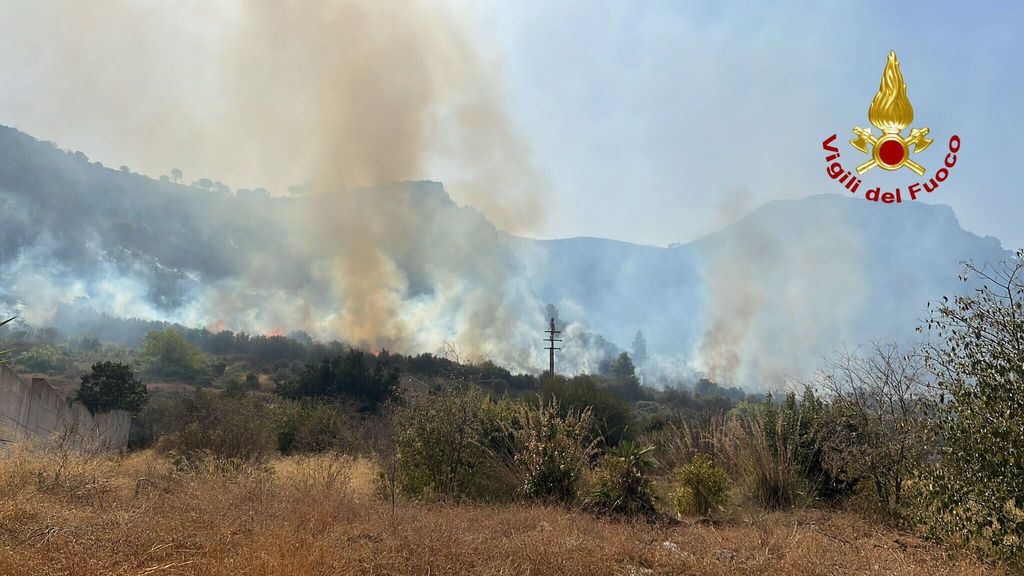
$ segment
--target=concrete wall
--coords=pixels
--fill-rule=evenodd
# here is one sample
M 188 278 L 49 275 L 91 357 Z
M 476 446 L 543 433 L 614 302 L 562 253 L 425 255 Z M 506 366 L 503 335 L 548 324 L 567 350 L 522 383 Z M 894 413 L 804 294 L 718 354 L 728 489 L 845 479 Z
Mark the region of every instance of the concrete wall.
M 80 402 L 67 399 L 62 396 L 43 379 L 35 378 L 30 382 L 26 382 L 7 366 L 0 365 L 0 443 L 23 442 L 42 442 L 52 439 L 71 443 L 84 449 L 98 451 L 114 451 L 126 448 L 130 425 L 130 413 L 120 410 L 93 415 Z

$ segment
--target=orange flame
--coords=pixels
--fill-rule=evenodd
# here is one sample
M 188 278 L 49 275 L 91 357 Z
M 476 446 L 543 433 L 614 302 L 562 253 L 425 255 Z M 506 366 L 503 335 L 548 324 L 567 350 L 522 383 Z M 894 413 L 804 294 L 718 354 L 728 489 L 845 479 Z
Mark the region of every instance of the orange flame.
M 890 51 L 887 63 L 882 76 L 879 89 L 870 106 L 868 116 L 870 122 L 879 129 L 887 133 L 898 133 L 908 126 L 913 122 L 913 109 L 906 93 L 906 86 L 894 51 Z

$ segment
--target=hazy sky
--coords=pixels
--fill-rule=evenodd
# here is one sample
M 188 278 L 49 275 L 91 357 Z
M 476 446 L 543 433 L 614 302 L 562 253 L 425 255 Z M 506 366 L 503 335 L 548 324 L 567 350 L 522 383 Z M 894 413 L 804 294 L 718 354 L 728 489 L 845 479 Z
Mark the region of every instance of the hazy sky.
M 693 239 L 769 200 L 842 190 L 825 176 L 821 140 L 837 132 L 847 154 L 851 127 L 867 125 L 867 113 L 890 48 L 897 51 L 915 113 L 914 127 L 930 127 L 936 144 L 916 158 L 932 173 L 940 164 L 948 136 L 959 133 L 964 145 L 950 179 L 926 201 L 952 205 L 967 230 L 1000 238 L 1006 248 L 1024 247 L 1024 188 L 1016 171 L 1024 152 L 1024 34 L 1024 10 L 1016 3 L 921 2 L 915 9 L 888 2 L 731 3 L 550 1 L 478 2 L 457 0 L 429 8 L 461 23 L 491 76 L 504 111 L 545 179 L 546 220 L 527 234 L 541 237 L 596 236 L 660 245 Z M 81 3 L 70 13 L 71 3 L 0 0 L 0 122 L 84 152 L 108 165 L 125 165 L 154 176 L 179 166 L 188 178 L 211 177 L 237 187 L 263 184 L 243 181 L 246 166 L 218 164 L 218 158 L 191 159 L 189 138 L 171 129 L 180 119 L 165 112 L 188 100 L 190 120 L 216 126 L 218 110 L 247 95 L 220 93 L 215 75 L 223 73 L 207 65 L 234 10 L 232 3 Z M 875 169 L 869 181 L 895 187 L 918 181 L 908 170 L 886 175 Z M 423 171 L 423 179 L 458 180 L 459 165 L 439 163 Z M 127 103 L 119 98 L 144 79 L 152 88 Z M 120 19 L 143 5 L 159 18 Z M 105 24 L 90 33 L 78 29 L 89 18 Z M 843 156 L 850 168 L 864 159 Z M 101 106 L 105 94 L 116 104 Z

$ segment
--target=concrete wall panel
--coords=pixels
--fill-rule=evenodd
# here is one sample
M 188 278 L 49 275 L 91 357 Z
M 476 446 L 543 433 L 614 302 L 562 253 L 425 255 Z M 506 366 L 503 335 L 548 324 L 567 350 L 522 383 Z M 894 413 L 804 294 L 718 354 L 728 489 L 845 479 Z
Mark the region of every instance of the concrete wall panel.
M 120 410 L 93 415 L 80 402 L 66 399 L 43 379 L 35 378 L 30 382 L 26 382 L 7 366 L 0 365 L 0 442 L 38 442 L 53 439 L 70 442 L 84 449 L 108 451 L 116 451 L 126 448 L 131 419 L 130 413 Z

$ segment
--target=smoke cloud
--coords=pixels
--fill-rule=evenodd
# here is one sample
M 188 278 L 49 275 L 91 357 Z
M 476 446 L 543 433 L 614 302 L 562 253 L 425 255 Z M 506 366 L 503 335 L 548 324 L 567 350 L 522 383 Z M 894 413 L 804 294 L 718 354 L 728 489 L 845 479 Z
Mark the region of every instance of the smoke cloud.
M 730 227 L 728 234 L 713 235 L 703 244 L 703 283 L 706 294 L 706 316 L 695 365 L 713 381 L 753 388 L 778 389 L 791 379 L 796 379 L 848 337 L 856 341 L 859 326 L 853 317 L 862 311 L 873 282 L 868 278 L 861 221 L 834 209 L 792 212 L 774 204 L 761 208 L 757 215 Z M 730 220 L 746 209 L 745 194 L 730 195 L 723 217 Z
M 489 358 L 516 370 L 546 367 L 540 335 L 547 322 L 543 304 L 557 304 L 566 318 L 559 372 L 592 371 L 643 328 L 651 353 L 644 374 L 683 379 L 699 370 L 726 384 L 758 389 L 775 387 L 790 371 L 812 367 L 838 344 L 910 332 L 923 302 L 952 292 L 961 259 L 999 260 L 999 242 L 968 236 L 947 209 L 918 205 L 889 210 L 837 197 L 771 204 L 715 234 L 688 245 L 660 249 L 594 239 L 528 242 L 503 233 L 526 233 L 541 215 L 537 201 L 546 184 L 502 108 L 500 83 L 487 47 L 442 3 L 335 0 L 314 3 L 254 1 L 94 2 L 16 0 L 5 4 L 0 29 L 0 121 L 16 115 L 21 129 L 124 169 L 112 170 L 0 126 L 0 312 L 15 312 L 37 326 L 58 322 L 64 308 L 77 307 L 120 316 L 267 333 L 303 330 L 317 337 L 410 353 L 436 350 L 452 341 L 471 359 Z M 746 211 L 746 203 L 730 197 L 730 222 Z M 785 185 L 800 191 L 815 186 L 786 176 Z
M 522 281 L 514 278 L 515 262 L 493 227 L 480 219 L 434 220 L 430 213 L 443 199 L 420 186 L 381 188 L 379 184 L 442 176 L 454 197 L 483 211 L 489 220 L 511 233 L 529 230 L 541 215 L 537 198 L 543 183 L 501 106 L 499 84 L 459 18 L 440 3 L 331 1 L 318 3 L 262 2 L 185 3 L 172 5 L 57 2 L 18 5 L 2 31 L 10 43 L 31 42 L 51 25 L 59 28 L 36 54 L 39 76 L 21 82 L 39 93 L 38 106 L 68 123 L 59 133 L 72 135 L 109 133 L 108 148 L 158 173 L 171 163 L 246 185 L 267 185 L 277 194 L 300 182 L 312 194 L 288 209 L 246 208 L 242 214 L 221 214 L 261 222 L 262 231 L 230 226 L 224 245 L 211 245 L 221 266 L 214 271 L 193 260 L 170 265 L 167 258 L 151 262 L 144 274 L 96 269 L 92 283 L 128 283 L 134 277 L 144 289 L 123 290 L 137 305 L 121 302 L 120 310 L 145 316 L 169 315 L 195 323 L 272 331 L 288 326 L 369 346 L 411 351 L 435 350 L 443 340 L 455 340 L 471 355 L 492 355 L 501 348 L 503 359 L 526 365 L 533 345 L 509 352 L 512 336 L 541 315 Z M 19 269 L 66 297 L 70 274 L 63 271 L 41 279 L 37 259 L 22 251 Z M 153 272 L 161 270 L 175 277 L 176 290 L 161 308 L 152 304 Z M 117 239 L 96 249 L 96 257 L 109 260 Z M 96 297 L 98 286 L 84 287 L 78 275 L 79 297 Z M 158 214 L 137 214 L 137 226 L 145 226 Z M 44 253 L 55 248 L 50 242 L 32 245 Z
M 247 4 L 241 13 L 227 57 L 239 93 L 256 95 L 242 100 L 232 114 L 239 129 L 248 132 L 248 141 L 272 145 L 259 156 L 289 155 L 292 145 L 281 151 L 281 134 L 301 134 L 299 161 L 305 162 L 313 193 L 306 222 L 316 231 L 307 249 L 317 261 L 325 262 L 338 310 L 328 316 L 328 331 L 371 346 L 407 348 L 435 319 L 423 316 L 423 302 L 410 303 L 410 280 L 403 264 L 432 261 L 438 268 L 431 285 L 451 288 L 468 275 L 449 240 L 416 233 L 419 214 L 389 197 L 357 191 L 362 186 L 420 178 L 435 155 L 454 165 L 454 186 L 462 198 L 485 210 L 491 220 L 510 230 L 524 230 L 537 221 L 538 178 L 499 105 L 494 86 L 453 16 L 417 3 L 370 3 L 341 0 L 311 7 L 283 4 Z M 458 240 L 475 248 L 478 260 L 494 264 L 493 270 L 479 270 L 474 294 L 461 294 L 471 323 L 458 325 L 448 336 L 474 354 L 487 342 L 476 326 L 489 325 L 500 333 L 517 322 L 501 312 L 504 288 L 509 282 L 496 244 L 477 237 L 464 237 Z

